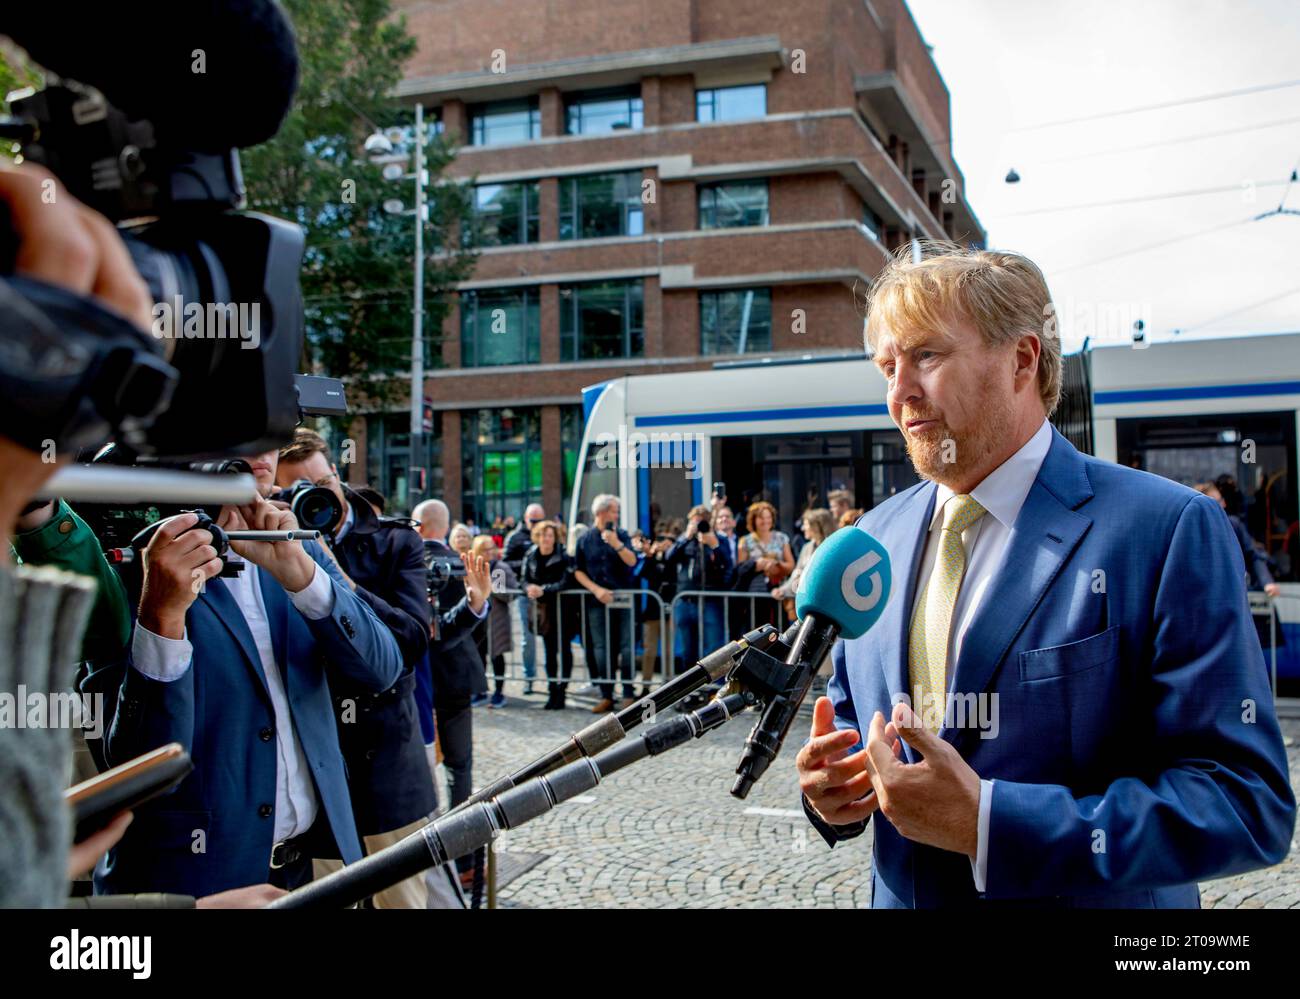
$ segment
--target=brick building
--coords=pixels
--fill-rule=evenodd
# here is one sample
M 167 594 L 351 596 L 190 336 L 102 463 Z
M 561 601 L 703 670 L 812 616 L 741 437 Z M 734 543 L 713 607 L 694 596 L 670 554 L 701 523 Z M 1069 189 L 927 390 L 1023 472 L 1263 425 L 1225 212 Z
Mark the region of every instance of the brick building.
M 913 236 L 983 244 L 984 233 L 963 195 L 963 177 L 949 154 L 949 95 L 903 0 L 790 0 L 780 4 L 721 0 L 396 0 L 420 46 L 397 93 L 462 143 L 450 174 L 471 183 L 487 244 L 442 331 L 441 366 L 429 372 L 425 392 L 436 413 L 429 454 L 430 494 L 443 496 L 457 516 L 487 521 L 538 499 L 553 513 L 568 499 L 581 433 L 581 388 L 626 374 L 697 369 L 735 356 L 844 351 L 860 343 L 861 317 L 854 299 L 893 249 Z M 409 457 L 405 412 L 367 418 L 363 445 L 366 475 L 398 496 Z

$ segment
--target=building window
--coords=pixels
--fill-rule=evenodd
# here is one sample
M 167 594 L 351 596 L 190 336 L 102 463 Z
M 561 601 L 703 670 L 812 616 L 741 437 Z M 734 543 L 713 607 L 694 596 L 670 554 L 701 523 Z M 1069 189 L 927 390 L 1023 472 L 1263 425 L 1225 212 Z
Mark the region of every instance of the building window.
M 698 187 L 699 229 L 709 229 L 769 225 L 768 184 L 766 180 L 721 183 Z
M 879 243 L 883 230 L 883 223 L 879 216 L 869 207 L 864 204 L 862 223 L 867 230 L 871 238 Z
M 519 522 L 528 503 L 541 502 L 543 457 L 541 442 L 540 407 L 512 407 L 461 412 L 462 440 L 462 516 L 482 527 L 490 526 L 495 517 L 513 516 Z
M 473 107 L 470 112 L 471 132 L 471 144 L 478 146 L 524 142 L 539 138 L 541 133 L 540 112 L 536 98 L 522 100 L 497 102 Z
M 537 288 L 486 289 L 462 292 L 460 296 L 462 367 L 472 367 L 514 364 L 537 363 L 540 355 L 540 322 Z
M 410 448 L 410 417 L 408 412 L 371 415 L 367 417 L 366 467 L 366 481 L 381 492 L 387 499 L 386 516 L 407 514 L 420 499 L 443 496 L 441 411 L 434 411 L 432 431 L 422 435 L 423 454 L 413 463 Z M 425 469 L 424 490 L 417 492 L 412 491 L 409 473 L 412 464 Z
M 591 175 L 560 179 L 560 205 L 559 236 L 561 240 L 643 235 L 643 215 L 641 197 L 641 171 Z
M 766 84 L 696 90 L 697 121 L 705 122 L 737 120 L 762 117 L 766 115 Z
M 503 246 L 538 242 L 539 235 L 539 185 L 537 181 L 476 185 L 474 189 L 473 208 L 476 232 L 466 232 L 466 243 L 482 246 Z
M 559 287 L 561 361 L 573 361 L 644 356 L 643 282 L 639 280 L 575 284 Z
M 572 96 L 566 103 L 566 134 L 600 134 L 609 132 L 643 128 L 643 106 L 639 88 L 625 88 L 617 90 L 593 91 Z
M 706 354 L 739 354 L 769 351 L 771 347 L 771 294 L 768 288 L 750 288 L 700 293 L 701 353 Z

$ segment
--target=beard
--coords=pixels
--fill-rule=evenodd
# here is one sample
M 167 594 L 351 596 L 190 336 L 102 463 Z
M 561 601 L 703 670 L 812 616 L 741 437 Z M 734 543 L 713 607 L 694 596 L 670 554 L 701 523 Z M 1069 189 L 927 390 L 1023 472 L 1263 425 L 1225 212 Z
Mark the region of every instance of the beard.
M 941 417 L 936 417 L 936 425 L 928 429 L 925 436 L 919 437 L 903 430 L 906 451 L 919 477 L 951 486 L 963 480 L 972 469 L 977 468 L 1008 439 L 1014 425 L 1014 415 L 1009 401 L 990 395 L 984 398 L 976 410 L 982 414 L 980 422 L 963 431 L 956 431 Z M 906 414 L 903 419 L 904 427 L 908 419 L 929 417 Z

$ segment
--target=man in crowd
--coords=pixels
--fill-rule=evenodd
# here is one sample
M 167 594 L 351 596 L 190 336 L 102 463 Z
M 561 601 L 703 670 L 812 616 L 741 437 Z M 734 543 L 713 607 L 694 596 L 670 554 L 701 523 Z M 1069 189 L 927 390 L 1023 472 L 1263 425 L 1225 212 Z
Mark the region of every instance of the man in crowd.
M 109 720 L 103 744 L 108 764 L 115 765 L 168 742 L 180 742 L 196 768 L 172 793 L 140 806 L 129 830 L 96 873 L 97 892 L 163 891 L 198 896 L 265 881 L 289 890 L 311 880 L 313 856 L 337 856 L 350 863 L 361 857 L 327 677 L 340 674 L 361 689 L 377 693 L 391 688 L 402 671 L 401 653 L 391 632 L 353 591 L 332 558 L 316 542 L 231 542 L 238 573 L 224 577 L 210 531 L 197 529 L 195 514 L 181 514 L 159 526 L 144 552 L 143 586 L 131 642 L 123 659 L 96 662 L 82 689 L 104 693 Z M 222 508 L 217 524 L 225 530 L 290 530 L 298 527 L 292 514 L 264 499 L 274 488 L 278 453 L 271 451 L 248 459 L 260 493 L 249 505 Z
M 709 507 L 700 504 L 689 511 L 685 531 L 668 552 L 664 560 L 676 573 L 676 592 L 729 590 L 733 582 L 734 566 L 726 546 L 714 532 Z M 725 644 L 725 607 L 722 598 L 691 596 L 675 602 L 675 630 L 678 637 L 676 653 L 678 673 L 711 651 Z
M 379 519 L 368 502 L 342 482 L 323 437 L 311 430 L 299 427 L 290 443 L 280 449 L 276 480 L 281 488 L 303 480 L 334 493 L 342 513 L 327 529 L 334 556 L 357 594 L 392 631 L 402 653 L 403 669 L 395 685 L 377 694 L 340 673 L 329 675 L 356 822 L 368 854 L 394 844 L 427 821 L 436 809 L 436 795 L 422 740 L 414 694 L 416 669 L 427 669 L 429 613 L 422 540 L 407 522 Z M 428 899 L 423 876 L 419 874 L 373 896 L 375 908 L 427 908 Z M 316 860 L 317 876 L 339 865 L 332 860 Z
M 614 671 L 616 662 L 620 662 L 624 708 L 635 700 L 633 684 L 634 632 L 631 600 L 627 597 L 617 598 L 612 591 L 634 589 L 639 557 L 631 547 L 629 534 L 619 526 L 620 500 L 612 494 L 601 494 L 592 503 L 593 525 L 577 544 L 574 579 L 595 598 L 586 600 L 589 670 L 597 678 L 601 699 L 592 708 L 593 714 L 614 710 Z
M 534 503 L 527 505 L 523 521 L 506 536 L 503 554 L 503 559 L 517 575 L 521 572 L 523 557 L 532 544 L 531 535 L 536 525 L 546 519 L 545 509 L 541 504 Z M 535 672 L 535 635 L 533 629 L 533 605 L 527 598 L 520 598 L 515 603 L 522 627 L 524 673 L 526 678 L 525 693 L 532 694 Z

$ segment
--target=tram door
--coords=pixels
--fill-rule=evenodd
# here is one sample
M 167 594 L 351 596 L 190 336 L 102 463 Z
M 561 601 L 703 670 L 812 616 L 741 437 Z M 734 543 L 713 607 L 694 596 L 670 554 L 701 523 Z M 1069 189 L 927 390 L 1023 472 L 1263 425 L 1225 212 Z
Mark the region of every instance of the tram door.
M 716 477 L 726 483 L 730 502 L 738 518 L 751 503 L 761 500 L 771 502 L 779 512 L 777 528 L 789 534 L 802 511 L 810 506 L 827 507 L 829 492 L 848 488 L 857 498 L 869 495 L 871 485 L 865 433 L 860 431 L 811 434 L 795 434 L 726 438 L 715 438 L 714 468 Z M 742 522 L 737 529 L 743 533 L 744 527 Z

